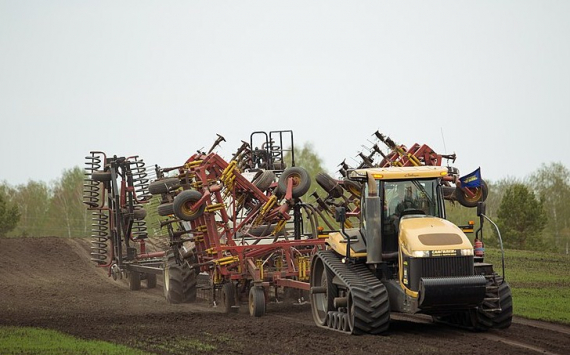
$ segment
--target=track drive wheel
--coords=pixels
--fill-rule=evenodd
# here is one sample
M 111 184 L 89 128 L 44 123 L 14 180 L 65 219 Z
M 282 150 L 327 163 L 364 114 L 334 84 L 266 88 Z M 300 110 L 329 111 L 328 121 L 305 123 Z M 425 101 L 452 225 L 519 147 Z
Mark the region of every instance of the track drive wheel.
M 165 297 L 168 302 L 173 304 L 194 302 L 196 300 L 197 292 L 197 274 L 195 270 L 190 268 L 187 263 L 178 264 L 174 255 L 171 251 L 167 256 L 164 267 L 164 281 L 163 288 Z
M 327 267 L 319 257 L 314 257 L 313 261 L 310 284 L 311 287 L 310 300 L 314 322 L 321 326 L 327 326 L 327 316 L 328 312 L 334 310 L 333 300 L 338 294 L 337 286 L 333 284 L 332 280 L 334 276 L 333 272 Z
M 265 313 L 265 298 L 264 289 L 261 287 L 254 286 L 250 288 L 249 297 L 249 309 L 250 315 L 256 317 L 262 317 Z

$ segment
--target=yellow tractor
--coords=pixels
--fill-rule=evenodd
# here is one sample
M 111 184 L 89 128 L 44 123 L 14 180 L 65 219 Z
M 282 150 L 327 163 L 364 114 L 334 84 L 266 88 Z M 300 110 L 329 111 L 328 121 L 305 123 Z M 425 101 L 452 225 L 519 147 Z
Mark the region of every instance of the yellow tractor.
M 317 325 L 350 334 L 379 334 L 388 330 L 392 312 L 431 315 L 435 321 L 478 330 L 509 328 L 512 318 L 512 302 L 510 288 L 504 278 L 495 272 L 492 265 L 484 262 L 482 257 L 474 255 L 474 247 L 461 228 L 446 220 L 443 187 L 449 168 L 437 166 L 412 166 L 356 169 L 348 172 L 347 178 L 361 186 L 359 219 L 361 224 L 356 228 L 344 229 L 347 213 L 343 207 L 337 209 L 337 220 L 341 226 L 341 231 L 329 233 L 326 241 L 327 249 L 316 252 L 311 263 L 310 293 L 313 318 Z

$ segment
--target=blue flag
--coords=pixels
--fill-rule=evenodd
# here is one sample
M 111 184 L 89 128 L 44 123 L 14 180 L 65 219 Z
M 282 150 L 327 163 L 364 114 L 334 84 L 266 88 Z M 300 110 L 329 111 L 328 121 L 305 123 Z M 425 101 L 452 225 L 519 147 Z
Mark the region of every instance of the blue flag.
M 463 187 L 470 188 L 474 188 L 482 186 L 481 185 L 481 177 L 480 168 L 477 168 L 475 171 L 460 178 L 462 188 Z

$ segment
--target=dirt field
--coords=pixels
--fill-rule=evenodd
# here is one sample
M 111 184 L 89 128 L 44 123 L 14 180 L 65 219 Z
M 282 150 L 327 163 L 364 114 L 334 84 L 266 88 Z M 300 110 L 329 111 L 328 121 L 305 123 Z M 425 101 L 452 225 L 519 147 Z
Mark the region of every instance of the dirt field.
M 0 239 L 0 249 L 3 255 L 0 259 L 0 325 L 41 327 L 61 331 L 81 338 L 105 340 L 160 354 L 353 354 L 451 354 L 568 354 L 570 347 L 570 327 L 515 318 L 513 325 L 508 330 L 475 333 L 432 323 L 430 319 L 422 317 L 393 317 L 389 333 L 383 336 L 350 336 L 318 328 L 313 324 L 309 305 L 295 305 L 291 302 L 269 303 L 265 317 L 254 318 L 246 314 L 246 304 L 238 314 L 225 315 L 204 301 L 194 304 L 170 305 L 163 299 L 161 279 L 157 288 L 138 291 L 130 291 L 125 281 L 114 281 L 88 260 L 88 241 L 53 238 Z

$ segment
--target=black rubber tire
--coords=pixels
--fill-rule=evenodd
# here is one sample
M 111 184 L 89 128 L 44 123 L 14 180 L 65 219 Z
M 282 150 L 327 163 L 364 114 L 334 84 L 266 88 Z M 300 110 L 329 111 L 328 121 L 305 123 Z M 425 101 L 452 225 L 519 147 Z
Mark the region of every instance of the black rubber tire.
M 156 288 L 157 284 L 157 276 L 156 274 L 148 273 L 146 276 L 146 284 L 148 289 L 151 289 Z
M 265 313 L 265 296 L 263 288 L 254 286 L 250 288 L 249 297 L 249 311 L 251 316 L 256 317 L 262 317 Z
M 275 180 L 276 178 L 275 174 L 272 171 L 264 170 L 262 171 L 261 171 L 260 175 L 253 180 L 253 183 L 260 191 L 265 192 L 271 185 Z
M 291 177 L 293 180 L 292 198 L 298 198 L 302 196 L 309 190 L 311 182 L 310 177 L 308 173 L 304 168 L 298 167 L 290 167 L 285 170 L 280 177 L 277 186 L 276 193 L 278 196 L 282 196 L 286 194 L 287 188 L 288 179 Z
M 221 299 L 223 308 L 225 313 L 229 313 L 237 311 L 237 306 L 235 309 L 234 307 L 236 304 L 236 297 L 235 299 L 236 293 L 235 286 L 233 283 L 229 282 L 222 285 L 221 294 Z
M 192 221 L 200 217 L 204 212 L 206 206 L 203 204 L 199 206 L 197 210 L 192 210 L 191 207 L 192 205 L 202 198 L 202 194 L 198 191 L 194 190 L 184 190 L 175 197 L 173 204 L 174 215 L 180 219 L 186 221 Z
M 482 179 L 480 187 L 474 189 L 470 189 L 476 194 L 472 197 L 466 195 L 465 192 L 458 188 L 456 188 L 455 193 L 455 198 L 462 206 L 471 208 L 473 207 L 477 207 L 478 202 L 485 201 L 488 195 L 488 187 L 485 181 Z
M 181 186 L 179 178 L 162 178 L 162 179 L 154 181 L 149 184 L 148 191 L 153 195 L 158 195 L 162 194 L 167 193 L 180 187 Z
M 188 266 L 185 262 L 181 265 L 177 264 L 174 254 L 171 251 L 167 256 L 164 267 L 164 279 L 163 288 L 165 297 L 168 302 L 174 304 L 195 302 L 197 293 L 197 274 L 195 270 L 188 267 Z
M 442 186 L 442 191 L 444 199 L 453 200 L 455 200 L 455 192 L 456 188 L 451 186 Z
M 102 182 L 106 182 L 111 181 L 112 175 L 111 177 L 111 172 L 107 171 L 102 171 L 94 170 L 91 175 L 91 179 L 94 181 Z
M 274 170 L 278 170 L 281 171 L 285 170 L 286 166 L 286 164 L 282 161 L 274 161 L 273 166 Z
M 141 275 L 139 272 L 133 271 L 128 272 L 128 277 L 129 289 L 133 291 L 140 290 L 141 288 Z
M 251 228 L 249 231 L 250 234 L 257 237 L 263 237 L 268 236 L 274 231 L 277 224 L 273 224 L 269 225 L 262 225 Z M 285 230 L 283 229 L 276 234 L 280 236 L 285 234 Z
M 350 193 L 357 197 L 361 196 L 362 185 L 359 183 L 348 179 L 344 179 L 342 185 L 346 191 L 347 190 Z
M 167 216 L 172 215 L 174 214 L 173 203 L 165 203 L 163 204 L 162 204 L 157 207 L 157 211 L 159 216 Z
M 336 180 L 335 181 L 332 177 L 325 173 L 318 173 L 315 178 L 317 182 L 328 194 L 334 198 L 339 198 L 343 195 L 343 190 Z
M 146 210 L 142 208 L 138 208 L 133 211 L 133 218 L 136 220 L 143 220 L 146 218 L 147 214 Z

